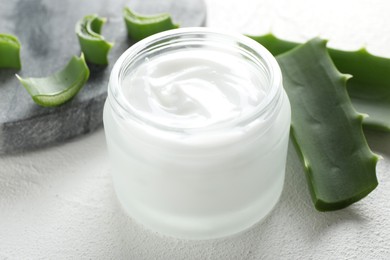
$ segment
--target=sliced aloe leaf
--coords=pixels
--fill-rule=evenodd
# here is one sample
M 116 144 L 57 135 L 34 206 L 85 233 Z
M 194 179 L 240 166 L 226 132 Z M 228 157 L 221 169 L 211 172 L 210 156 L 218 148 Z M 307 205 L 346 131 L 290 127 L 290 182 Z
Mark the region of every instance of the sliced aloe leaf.
M 66 102 L 75 96 L 87 81 L 90 73 L 83 54 L 79 57 L 73 56 L 64 69 L 44 78 L 22 78 L 18 75 L 16 75 L 19 80 L 37 104 L 47 107 L 51 107 L 58 106 Z
M 292 112 L 291 135 L 303 162 L 312 196 L 316 208 L 321 211 L 327 211 L 341 209 L 361 199 L 371 192 L 377 185 L 375 170 L 378 157 L 371 152 L 368 146 L 362 130 L 363 115 L 356 113 L 351 103 L 346 90 L 346 82 L 349 77 L 338 72 L 327 52 L 326 41 L 317 38 L 277 57 L 283 73 L 283 84 L 291 103 Z
M 88 62 L 100 65 L 108 65 L 108 54 L 114 43 L 107 42 L 104 37 L 100 34 L 102 27 L 107 20 L 96 15 L 87 15 L 77 23 L 75 29 L 80 45 L 81 49 L 85 56 L 85 58 Z
M 138 14 L 129 9 L 130 8 L 124 7 L 123 14 L 128 33 L 129 37 L 137 41 L 159 32 L 177 28 L 180 27 L 176 24 L 173 24 L 170 14 L 164 13 L 150 16 L 146 16 Z
M 382 57 L 375 56 L 369 53 L 364 48 L 357 51 L 345 51 L 328 48 L 329 53 L 335 65 L 341 72 L 353 75 L 353 78 L 347 82 L 347 88 L 352 102 L 357 111 L 370 115 L 364 118 L 363 122 L 365 127 L 386 131 L 390 132 L 390 59 Z M 274 55 L 279 55 L 301 44 L 279 39 L 271 34 L 260 36 L 249 36 L 264 46 Z
M 17 37 L 14 36 L 9 34 L 0 34 L 0 68 L 6 68 L 21 69 L 20 52 L 20 43 Z

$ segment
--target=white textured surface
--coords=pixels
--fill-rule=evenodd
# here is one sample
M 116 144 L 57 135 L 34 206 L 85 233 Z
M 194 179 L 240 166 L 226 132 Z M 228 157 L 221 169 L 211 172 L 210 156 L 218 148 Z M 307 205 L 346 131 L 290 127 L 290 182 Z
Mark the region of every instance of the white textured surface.
M 377 172 L 380 186 L 366 198 L 346 209 L 335 212 L 321 213 L 313 209 L 302 170 L 293 148 L 289 152 L 285 187 L 280 203 L 265 221 L 238 235 L 214 241 L 185 241 L 160 236 L 143 228 L 124 215 L 117 202 L 112 187 L 103 130 L 63 145 L 24 154 L 0 157 L 0 259 L 205 259 L 390 259 L 390 134 L 368 133 L 370 147 L 385 158 L 378 163 Z M 331 39 L 331 45 L 342 48 L 357 48 L 365 43 L 372 52 L 390 57 L 390 4 L 386 1 L 312 1 L 208 0 L 209 25 L 252 34 L 268 32 L 270 28 L 283 38 L 302 41 L 319 34 Z

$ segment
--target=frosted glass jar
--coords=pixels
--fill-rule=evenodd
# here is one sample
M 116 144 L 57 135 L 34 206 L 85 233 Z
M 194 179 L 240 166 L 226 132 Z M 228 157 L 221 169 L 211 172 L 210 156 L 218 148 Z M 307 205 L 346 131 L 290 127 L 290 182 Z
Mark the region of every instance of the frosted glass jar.
M 117 61 L 111 73 L 104 113 L 104 126 L 110 156 L 113 181 L 118 198 L 125 211 L 135 220 L 147 227 L 163 234 L 190 239 L 207 239 L 225 236 L 244 230 L 264 218 L 277 203 L 283 188 L 290 123 L 290 105 L 282 85 L 281 71 L 274 57 L 263 47 L 247 37 L 204 28 L 186 28 L 164 32 L 147 38 L 130 47 Z

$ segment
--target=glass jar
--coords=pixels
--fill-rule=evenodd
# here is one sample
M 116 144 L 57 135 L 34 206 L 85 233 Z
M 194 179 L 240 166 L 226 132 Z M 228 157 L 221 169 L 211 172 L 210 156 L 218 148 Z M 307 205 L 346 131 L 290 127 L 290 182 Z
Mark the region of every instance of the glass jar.
M 186 28 L 163 32 L 144 39 L 131 47 L 118 59 L 111 73 L 104 113 L 104 125 L 110 158 L 114 186 L 119 200 L 124 209 L 134 220 L 155 231 L 176 237 L 190 239 L 209 239 L 233 234 L 248 228 L 265 217 L 277 203 L 283 188 L 291 115 L 289 102 L 282 85 L 281 71 L 274 57 L 260 44 L 242 35 L 227 33 L 205 28 Z M 239 59 L 242 64 L 250 66 L 251 77 L 263 94 L 250 112 L 216 124 L 207 125 L 194 123 L 174 125 L 148 116 L 134 108 L 125 92 L 128 87 L 143 89 L 143 85 L 126 86 L 125 82 L 135 76 L 135 72 L 157 57 L 165 57 L 173 53 L 181 55 L 205 49 L 211 55 L 227 54 Z M 218 80 L 222 82 L 230 75 L 219 75 Z

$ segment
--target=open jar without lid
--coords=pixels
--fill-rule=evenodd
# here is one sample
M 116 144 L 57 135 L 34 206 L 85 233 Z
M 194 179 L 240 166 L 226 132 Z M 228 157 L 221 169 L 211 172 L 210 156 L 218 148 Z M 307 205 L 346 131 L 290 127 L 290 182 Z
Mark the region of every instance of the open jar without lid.
M 130 47 L 117 61 L 111 73 L 107 99 L 104 112 L 104 125 L 111 163 L 113 181 L 117 195 L 125 211 L 135 220 L 156 231 L 176 237 L 192 239 L 207 239 L 220 237 L 236 233 L 251 226 L 265 217 L 278 201 L 283 188 L 290 123 L 290 105 L 282 86 L 281 71 L 275 59 L 264 47 L 244 36 L 203 28 L 186 28 L 163 32 L 147 38 Z

